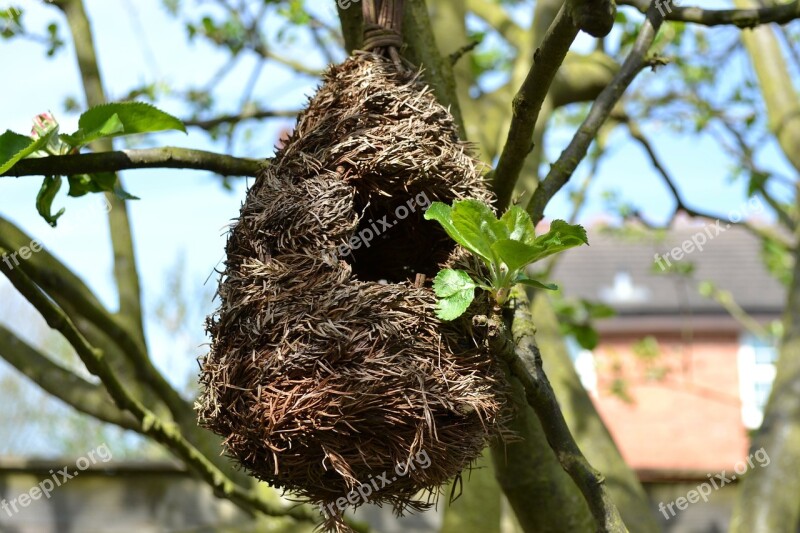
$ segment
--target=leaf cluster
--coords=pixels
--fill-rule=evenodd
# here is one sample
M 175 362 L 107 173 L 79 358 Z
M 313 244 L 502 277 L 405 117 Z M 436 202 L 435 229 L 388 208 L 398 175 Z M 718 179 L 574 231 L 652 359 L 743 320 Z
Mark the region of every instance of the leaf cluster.
M 585 229 L 579 225 L 571 225 L 562 220 L 554 220 L 548 232 L 537 237 L 533 223 L 527 212 L 518 206 L 512 206 L 498 219 L 489 205 L 477 200 L 455 201 L 451 207 L 441 202 L 434 202 L 425 213 L 425 219 L 438 221 L 449 236 L 464 248 L 483 261 L 489 272 L 488 279 L 475 280 L 464 270 L 442 269 L 434 280 L 433 288 L 438 298 L 437 316 L 444 320 L 452 320 L 464 313 L 474 299 L 474 289 L 480 288 L 489 292 L 499 306 L 505 303 L 513 286 L 518 283 L 538 288 L 556 290 L 556 286 L 531 279 L 524 273 L 527 266 L 559 252 L 588 243 Z
M 78 130 L 71 134 L 59 134 L 59 124 L 50 114 L 43 114 L 38 116 L 31 135 L 27 136 L 8 130 L 0 136 L 0 175 L 6 172 L 22 159 L 30 157 L 45 157 L 55 155 L 77 154 L 84 147 L 98 140 L 127 135 L 172 130 L 186 131 L 184 124 L 178 119 L 146 103 L 138 102 L 123 102 L 92 107 L 80 116 Z M 111 192 L 124 199 L 136 199 L 119 187 L 115 174 L 111 173 L 68 175 L 69 196 L 79 197 L 88 193 Z M 62 176 L 46 176 L 37 196 L 36 207 L 41 216 L 52 226 L 56 226 L 58 218 L 65 212 L 63 208 L 52 214 L 52 203 L 62 184 Z

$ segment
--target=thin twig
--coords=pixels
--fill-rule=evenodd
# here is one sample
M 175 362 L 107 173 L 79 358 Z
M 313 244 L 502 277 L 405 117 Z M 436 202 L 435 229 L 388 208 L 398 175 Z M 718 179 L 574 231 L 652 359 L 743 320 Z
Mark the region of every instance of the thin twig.
M 469 43 L 461 47 L 452 53 L 448 56 L 450 61 L 453 66 L 465 55 L 476 48 L 480 44 L 480 40 L 474 40 Z
M 187 126 L 197 127 L 205 130 L 209 130 L 224 124 L 236 124 L 248 120 L 260 120 L 270 118 L 290 118 L 295 117 L 299 114 L 300 110 L 269 110 L 256 109 L 252 110 L 246 110 L 236 114 L 224 115 L 207 119 L 196 119 L 184 120 L 184 124 Z
M 727 226 L 740 225 L 755 236 L 761 239 L 773 239 L 788 247 L 787 243 L 767 231 L 744 220 L 734 221 L 727 217 L 717 215 L 690 207 L 686 202 L 679 190 L 676 183 L 658 156 L 653 145 L 642 132 L 637 123 L 625 114 L 615 113 L 614 118 L 627 125 L 631 135 L 643 148 L 647 153 L 652 165 L 659 174 L 670 191 L 676 203 L 672 218 L 682 211 L 692 218 L 705 218 L 711 220 L 721 220 L 726 222 Z M 777 210 L 770 200 L 775 201 L 766 194 L 762 194 L 772 207 Z M 777 211 L 779 218 L 783 212 Z M 639 217 L 640 221 L 645 222 L 643 218 Z M 657 228 L 650 226 L 651 230 Z

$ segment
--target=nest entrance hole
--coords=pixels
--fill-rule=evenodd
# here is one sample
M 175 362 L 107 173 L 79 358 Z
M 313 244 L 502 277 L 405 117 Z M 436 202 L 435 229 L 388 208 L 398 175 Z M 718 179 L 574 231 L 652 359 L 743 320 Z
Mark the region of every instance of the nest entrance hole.
M 434 199 L 432 194 L 422 190 L 416 194 L 405 194 L 388 197 L 376 194 L 365 195 L 357 194 L 354 207 L 361 219 L 348 245 L 349 252 L 344 259 L 351 265 L 354 276 L 361 281 L 385 281 L 389 283 L 414 282 L 417 274 L 424 274 L 429 281 L 438 273 L 439 264 L 445 261 L 456 246 L 436 222 L 424 220 L 424 213 Z

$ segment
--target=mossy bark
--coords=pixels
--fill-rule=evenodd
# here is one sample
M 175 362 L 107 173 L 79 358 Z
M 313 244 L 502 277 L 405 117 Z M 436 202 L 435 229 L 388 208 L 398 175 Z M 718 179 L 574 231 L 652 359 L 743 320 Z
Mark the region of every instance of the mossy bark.
M 800 525 L 800 424 L 800 249 L 793 253 L 794 265 L 783 320 L 784 335 L 780 344 L 775 379 L 765 412 L 764 421 L 752 440 L 751 453 L 762 448 L 769 458 L 769 463 L 751 469 L 743 476 L 730 528 L 731 533 L 794 533 Z
M 577 487 L 563 469 L 549 445 L 540 421 L 528 405 L 523 386 L 513 378 L 515 415 L 509 428 L 517 434 L 521 440 L 506 444 L 498 443 L 492 446 L 492 456 L 497 480 L 511 506 L 522 529 L 527 533 L 562 533 L 566 531 L 577 533 L 594 531 L 594 522 L 584 499 Z
M 443 523 L 438 533 L 501 533 L 502 513 L 502 494 L 497 485 L 494 475 L 494 469 L 487 449 L 484 454 L 476 463 L 471 471 L 464 472 L 460 481 L 451 483 L 443 497 L 448 498 L 452 495 L 457 499 L 445 504 Z
M 783 319 L 784 336 L 781 342 L 775 380 L 765 412 L 764 421 L 751 442 L 751 451 L 763 448 L 770 459 L 769 465 L 748 471 L 742 481 L 730 528 L 731 533 L 766 533 L 795 532 L 800 524 L 800 405 L 800 252 L 795 250 L 793 272 Z M 751 30 L 743 30 L 742 37 L 758 80 L 767 110 L 769 125 L 786 157 L 795 168 L 800 170 L 800 102 L 790 76 L 775 30 L 769 26 L 760 26 Z M 734 0 L 737 8 L 759 7 L 751 0 Z M 800 236 L 795 235 L 795 243 Z
M 545 356 L 544 368 L 556 393 L 565 418 L 576 441 L 589 462 L 603 474 L 612 497 L 630 531 L 640 533 L 659 532 L 660 528 L 650 508 L 648 499 L 634 471 L 627 465 L 583 386 L 566 349 L 551 302 L 546 294 L 540 293 L 535 297 L 532 308 L 534 321 L 537 328 L 537 339 Z

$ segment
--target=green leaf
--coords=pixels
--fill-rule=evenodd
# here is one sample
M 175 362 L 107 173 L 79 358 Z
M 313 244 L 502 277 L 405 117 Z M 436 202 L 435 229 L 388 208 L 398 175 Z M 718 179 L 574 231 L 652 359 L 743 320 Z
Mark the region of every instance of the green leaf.
M 551 225 L 550 231 L 534 240 L 533 244 L 529 245 L 507 239 L 499 240 L 493 247 L 496 252 L 511 270 L 518 270 L 528 264 L 536 262 L 544 258 L 573 247 L 588 243 L 588 239 L 584 228 L 579 225 L 571 225 L 561 220 L 556 220 Z
M 53 127 L 50 131 L 46 133 L 37 139 L 19 134 L 8 130 L 0 136 L 0 174 L 4 173 L 13 167 L 20 160 L 44 148 L 57 128 Z
M 36 200 L 36 208 L 40 215 L 54 228 L 57 224 L 57 220 L 64 213 L 65 209 L 61 208 L 54 216 L 51 212 L 53 200 L 60 189 L 63 179 L 59 176 L 47 176 L 44 179 Z
M 101 173 L 91 175 L 85 174 L 68 176 L 69 190 L 68 195 L 72 197 L 79 197 L 88 193 L 109 192 L 113 192 L 116 181 L 116 175 L 113 173 Z
M 507 232 L 504 237 L 515 241 L 519 241 L 525 244 L 533 244 L 536 237 L 533 223 L 528 213 L 523 209 L 518 206 L 511 206 L 501 218 L 500 222 Z
M 499 257 L 508 267 L 510 271 L 516 271 L 521 269 L 528 264 L 534 262 L 538 256 L 542 254 L 543 250 L 539 246 L 525 244 L 515 240 L 507 239 L 503 239 L 493 244 L 492 248 Z
M 554 220 L 551 224 L 550 229 L 547 233 L 535 239 L 534 244 L 541 246 L 547 251 L 548 256 L 570 248 L 586 244 L 588 245 L 588 238 L 585 229 L 579 225 L 571 225 L 562 220 Z
M 119 198 L 123 200 L 139 200 L 140 198 L 129 193 L 120 187 L 118 180 L 113 189 L 113 193 Z
M 79 120 L 79 130 L 71 135 L 62 135 L 61 139 L 74 147 L 83 146 L 101 138 L 169 130 L 187 131 L 182 121 L 175 117 L 162 111 L 151 105 L 143 102 L 124 102 L 101 105 L 91 108 L 82 114 Z
M 111 172 L 103 172 L 105 173 L 73 175 L 68 177 L 70 187 L 68 195 L 74 197 L 79 197 L 89 193 L 113 192 L 119 198 L 125 200 L 138 200 L 139 198 L 130 194 L 121 188 L 115 174 Z
M 590 350 L 595 349 L 599 341 L 599 336 L 597 331 L 590 325 L 571 325 L 570 330 L 578 343 L 583 349 Z
M 582 298 L 581 302 L 585 308 L 588 315 L 591 319 L 599 319 L 615 317 L 617 313 L 615 309 L 606 304 L 598 302 L 593 302 Z
M 518 283 L 536 288 L 550 290 L 558 290 L 558 285 L 550 283 L 548 284 L 535 280 L 525 277 L 520 277 L 515 281 Z
M 465 271 L 460 270 L 444 269 L 437 274 L 434 280 L 433 285 L 434 291 L 439 299 L 436 314 L 441 320 L 452 320 L 463 314 L 474 299 L 474 289 L 478 286 Z
M 423 216 L 427 220 L 434 220 L 440 223 L 440 224 L 448 235 L 455 241 L 463 246 L 467 246 L 462 241 L 462 237 L 453 225 L 451 216 L 452 212 L 451 207 L 444 203 L 436 201 L 432 203 Z
M 748 184 L 748 190 L 747 192 L 748 196 L 753 196 L 765 188 L 766 184 L 769 179 L 770 175 L 763 172 L 757 171 L 752 171 L 750 177 Z
M 488 206 L 476 200 L 463 200 L 453 203 L 453 208 L 441 202 L 433 202 L 425 213 L 425 220 L 434 220 L 441 224 L 447 234 L 456 242 L 471 252 L 489 262 L 494 261 L 495 258 L 491 248 L 491 242 L 481 229 L 481 220 L 499 224 Z M 491 216 L 490 220 L 485 217 L 487 209 Z
M 115 113 L 109 117 L 104 122 L 94 129 L 87 131 L 80 129 L 75 134 L 71 135 L 64 134 L 60 136 L 61 140 L 74 147 L 83 146 L 101 138 L 117 136 L 125 133 L 125 128 L 119 116 Z
M 451 214 L 452 223 L 456 230 L 461 236 L 464 242 L 460 244 L 487 261 L 497 263 L 497 256 L 492 248 L 492 244 L 503 237 L 505 232 L 503 228 L 489 206 L 477 200 L 464 200 L 454 202 Z

